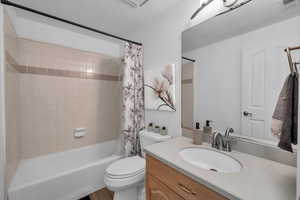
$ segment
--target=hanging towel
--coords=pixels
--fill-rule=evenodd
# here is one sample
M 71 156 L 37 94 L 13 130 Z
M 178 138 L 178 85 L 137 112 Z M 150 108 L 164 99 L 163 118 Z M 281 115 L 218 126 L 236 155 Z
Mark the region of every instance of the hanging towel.
M 292 144 L 297 144 L 297 139 L 298 117 L 298 74 L 297 73 L 293 74 L 290 74 L 286 80 L 282 89 L 272 118 L 272 122 L 271 129 L 272 133 L 280 139 L 278 146 L 282 149 L 288 151 L 293 152 Z
M 296 72 L 293 81 L 294 81 L 293 88 L 293 115 L 292 124 L 293 122 L 292 131 L 292 144 L 296 145 L 298 142 L 298 112 L 299 94 L 299 76 L 298 72 Z

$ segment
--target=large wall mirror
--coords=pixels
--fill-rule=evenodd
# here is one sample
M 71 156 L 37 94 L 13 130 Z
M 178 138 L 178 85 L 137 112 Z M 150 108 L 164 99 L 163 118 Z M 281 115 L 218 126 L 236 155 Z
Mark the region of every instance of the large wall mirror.
M 184 135 L 191 135 L 191 129 L 195 127 L 195 122 L 200 122 L 201 126 L 205 125 L 205 120 L 213 120 L 212 126 L 216 130 L 223 131 L 229 127 L 233 128 L 236 135 L 256 141 L 260 141 L 276 145 L 278 138 L 272 135 L 270 130 L 272 115 L 284 82 L 290 72 L 287 56 L 284 49 L 288 47 L 300 46 L 300 2 L 285 6 L 282 0 L 252 0 L 251 2 L 233 11 L 216 16 L 185 31 L 182 36 L 182 56 L 196 60 L 194 62 L 183 58 L 182 63 L 182 126 Z M 300 62 L 299 51 L 294 51 L 292 57 L 294 62 Z

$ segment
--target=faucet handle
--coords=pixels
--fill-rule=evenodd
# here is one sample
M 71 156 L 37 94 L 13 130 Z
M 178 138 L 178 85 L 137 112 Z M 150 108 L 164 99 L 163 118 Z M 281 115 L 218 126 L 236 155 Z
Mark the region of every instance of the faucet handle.
M 210 141 L 213 148 L 216 148 L 216 138 L 217 132 L 213 132 L 210 137 Z
M 214 132 L 210 135 L 209 139 L 212 146 L 213 148 L 214 146 L 214 141 L 216 140 L 214 140 L 216 132 Z
M 225 137 L 229 137 L 230 133 L 234 133 L 234 129 L 232 128 L 227 128 L 225 132 Z

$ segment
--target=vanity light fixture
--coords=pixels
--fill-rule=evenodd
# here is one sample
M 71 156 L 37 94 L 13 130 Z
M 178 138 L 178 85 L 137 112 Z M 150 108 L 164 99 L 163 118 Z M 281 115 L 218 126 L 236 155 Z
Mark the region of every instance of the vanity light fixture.
M 254 0 L 247 0 L 245 1 L 240 3 L 236 5 L 231 7 L 227 10 L 222 12 L 217 15 L 218 16 L 228 13 L 245 5 L 253 1 Z
M 135 8 L 140 7 L 141 7 L 146 4 L 149 0 L 122 0 L 131 6 Z
M 225 7 L 231 7 L 235 5 L 236 4 L 238 0 L 223 0 L 223 3 Z
M 214 1 L 216 0 L 207 0 L 201 4 L 200 8 L 197 9 L 191 17 L 190 19 L 193 20 L 202 10 L 208 6 Z M 235 5 L 238 1 L 239 0 L 220 0 L 218 1 L 223 1 L 224 8 L 225 7 L 229 7 L 229 8 Z

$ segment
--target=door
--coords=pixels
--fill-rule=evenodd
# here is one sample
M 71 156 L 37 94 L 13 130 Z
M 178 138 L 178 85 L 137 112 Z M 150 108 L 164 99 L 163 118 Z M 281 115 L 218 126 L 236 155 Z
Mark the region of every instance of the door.
M 276 138 L 272 136 L 270 129 L 272 116 L 279 94 L 285 79 L 289 72 L 289 70 L 286 56 L 284 52 L 285 45 L 272 45 L 265 46 L 258 44 L 254 44 L 250 47 L 244 48 L 242 51 L 241 90 L 241 125 L 242 135 L 261 139 L 276 140 Z
M 242 108 L 241 112 L 242 116 L 242 135 L 254 137 L 259 138 L 264 138 L 265 136 L 264 129 L 265 131 L 265 99 L 266 79 L 265 81 L 266 65 L 267 60 L 266 58 L 267 50 L 262 48 L 255 48 L 251 49 L 249 48 L 243 50 L 242 69 Z

